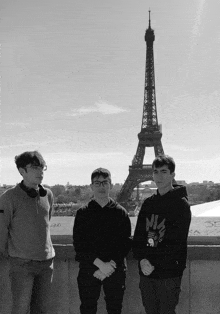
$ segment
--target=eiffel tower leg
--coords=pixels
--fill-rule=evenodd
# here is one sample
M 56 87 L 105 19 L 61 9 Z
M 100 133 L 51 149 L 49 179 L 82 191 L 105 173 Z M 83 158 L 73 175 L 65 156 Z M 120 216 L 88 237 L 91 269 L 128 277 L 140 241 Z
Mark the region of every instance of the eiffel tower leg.
M 139 143 L 138 144 L 138 145 L 136 153 L 133 159 L 132 164 L 133 166 L 137 165 L 135 166 L 142 166 L 144 158 L 145 152 L 145 146 L 144 146 Z
M 139 184 L 139 180 L 134 178 L 133 176 L 129 174 L 118 196 L 117 200 L 123 207 L 126 204 L 131 196 L 133 189 Z

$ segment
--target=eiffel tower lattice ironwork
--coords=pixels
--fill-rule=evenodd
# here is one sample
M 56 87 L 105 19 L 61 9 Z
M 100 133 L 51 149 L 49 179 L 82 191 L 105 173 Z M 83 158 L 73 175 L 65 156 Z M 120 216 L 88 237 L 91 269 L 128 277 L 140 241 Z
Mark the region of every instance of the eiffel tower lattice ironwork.
M 158 123 L 156 103 L 155 82 L 154 64 L 153 45 L 155 38 L 154 32 L 151 28 L 150 11 L 149 12 L 149 26 L 145 34 L 145 39 L 147 48 L 146 51 L 146 61 L 145 80 L 144 101 L 142 123 L 141 130 L 138 136 L 139 141 L 136 153 L 132 161 L 132 165 L 129 168 L 129 174 L 118 195 L 117 200 L 126 208 L 129 200 L 131 196 L 133 189 L 141 183 L 145 181 L 152 180 L 152 169 L 151 165 L 146 164 L 146 165 L 143 164 L 145 153 L 145 147 L 154 147 L 155 156 L 163 155 L 164 153 L 161 141 L 162 134 L 161 129 Z

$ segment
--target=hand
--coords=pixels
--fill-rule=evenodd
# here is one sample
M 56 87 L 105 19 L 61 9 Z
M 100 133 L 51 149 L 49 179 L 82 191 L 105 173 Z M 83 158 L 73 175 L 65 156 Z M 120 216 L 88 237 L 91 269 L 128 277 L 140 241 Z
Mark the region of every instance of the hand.
M 114 270 L 116 267 L 116 263 L 112 260 L 108 263 L 110 263 L 113 268 L 114 266 Z
M 151 274 L 155 268 L 156 267 L 152 266 L 150 262 L 146 259 L 142 259 L 140 262 L 141 271 L 142 271 L 144 275 L 148 275 L 147 276 Z
M 112 262 L 106 262 L 106 263 L 104 262 L 101 264 L 99 268 L 102 273 L 106 276 L 109 277 L 115 270 L 115 268 L 116 266 L 114 261 L 110 261 Z
M 99 269 L 95 271 L 93 275 L 93 276 L 102 281 L 106 278 L 106 275 L 103 273 L 99 270 Z

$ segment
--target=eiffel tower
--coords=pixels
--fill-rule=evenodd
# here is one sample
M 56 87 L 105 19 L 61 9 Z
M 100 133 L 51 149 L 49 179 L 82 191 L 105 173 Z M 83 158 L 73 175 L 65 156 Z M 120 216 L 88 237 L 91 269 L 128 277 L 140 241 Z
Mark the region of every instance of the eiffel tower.
M 132 161 L 132 165 L 129 168 L 129 172 L 128 176 L 117 197 L 117 201 L 126 208 L 128 207 L 128 203 L 132 193 L 133 189 L 137 186 L 142 182 L 154 179 L 152 178 L 152 166 L 148 164 L 143 164 L 145 153 L 145 147 L 154 147 L 155 156 L 163 155 L 164 153 L 161 141 L 162 134 L 160 126 L 158 124 L 156 103 L 155 82 L 154 66 L 153 45 L 155 38 L 154 32 L 151 27 L 150 12 L 149 10 L 149 26 L 145 34 L 145 39 L 147 48 L 146 51 L 146 61 L 145 80 L 144 101 L 142 121 L 141 130 L 138 136 L 139 141 L 136 153 Z

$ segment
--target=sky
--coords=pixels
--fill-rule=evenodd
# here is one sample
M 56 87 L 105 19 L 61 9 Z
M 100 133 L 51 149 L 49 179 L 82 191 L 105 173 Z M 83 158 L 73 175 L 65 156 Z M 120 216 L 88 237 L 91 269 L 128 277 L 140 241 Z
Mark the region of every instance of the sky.
M 162 144 L 165 153 L 173 157 L 176 163 L 176 179 L 191 182 L 201 182 L 205 180 L 220 182 L 220 18 L 220 0 L 113 0 L 109 1 L 97 0 L 1 0 L 0 40 L 1 44 L 1 78 L 0 159 L 1 163 L 0 176 L 0 184 L 15 184 L 22 179 L 14 165 L 14 157 L 24 151 L 37 150 L 41 152 L 48 166 L 43 182 L 49 185 L 69 183 L 75 185 L 90 184 L 90 173 L 98 167 L 106 167 L 111 171 L 113 183 L 124 183 L 128 175 L 128 169 L 136 152 L 138 144 L 138 134 L 141 129 L 144 95 L 146 51 L 145 32 L 148 27 L 148 10 L 151 9 L 151 26 L 155 33 L 154 52 L 156 99 L 158 121 L 162 126 Z M 154 148 L 146 148 L 144 163 L 151 163 L 154 158 Z

